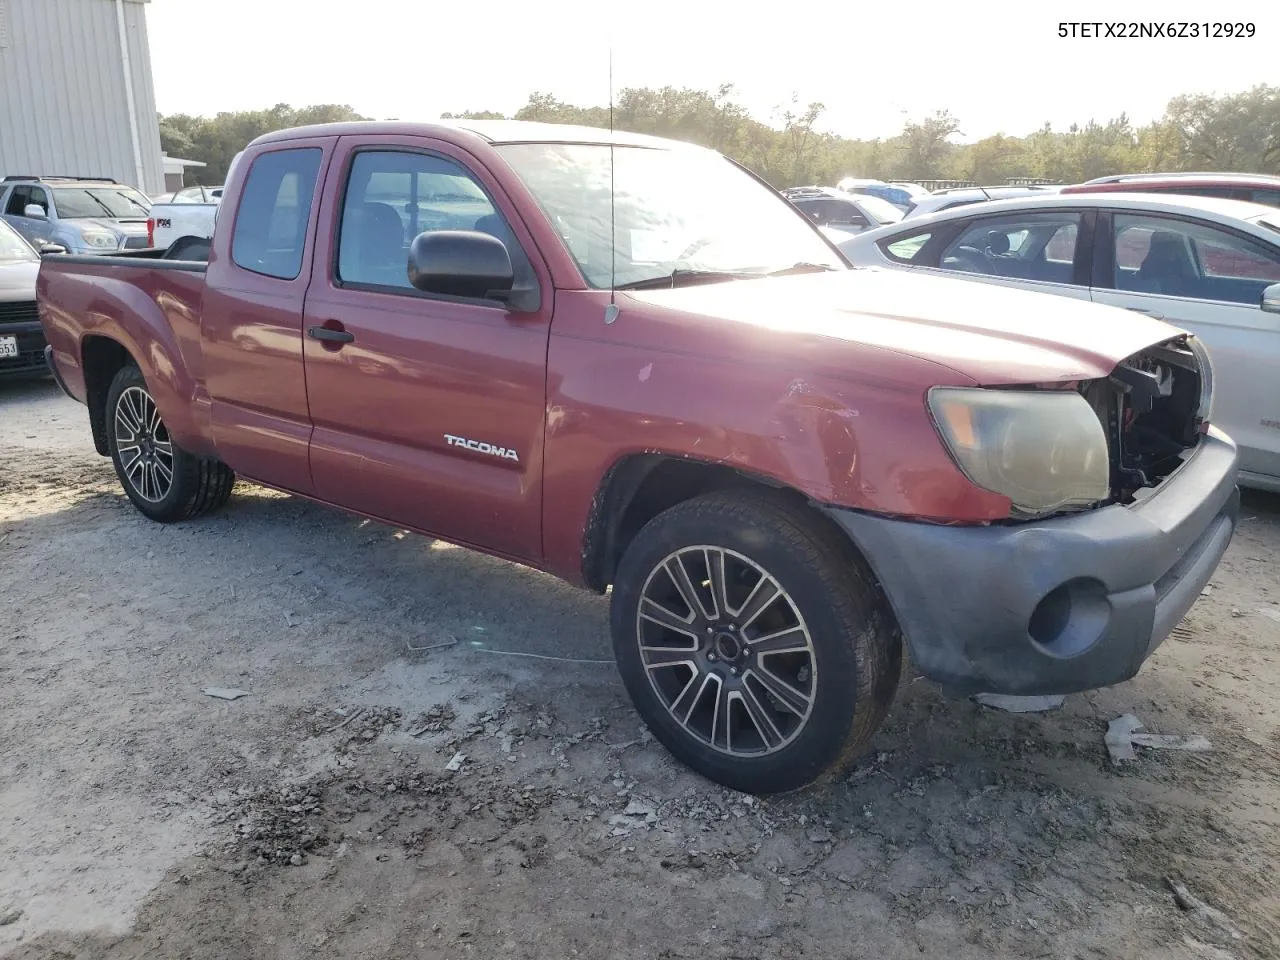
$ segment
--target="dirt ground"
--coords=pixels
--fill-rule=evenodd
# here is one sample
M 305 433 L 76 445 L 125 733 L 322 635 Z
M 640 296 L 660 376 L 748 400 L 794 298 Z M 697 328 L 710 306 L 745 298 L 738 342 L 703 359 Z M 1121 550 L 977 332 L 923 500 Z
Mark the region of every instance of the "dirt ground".
M 145 521 L 121 494 L 108 461 L 94 454 L 83 409 L 46 383 L 0 385 L 0 954 L 16 958 L 834 958 L 1278 958 L 1280 950 L 1280 497 L 1246 494 L 1243 524 L 1211 588 L 1135 681 L 1070 699 L 1054 713 L 1014 715 L 944 697 L 926 680 L 906 679 L 887 724 L 847 782 L 785 799 L 758 800 L 717 789 L 677 765 L 641 728 L 609 660 L 605 601 L 530 571 L 243 484 L 223 512 L 168 527 Z M 1207 736 L 1210 753 L 1145 750 L 1129 766 L 1113 766 L 1102 741 L 1109 720 L 1133 711 L 1150 732 Z M 234 702 L 201 694 L 207 686 L 249 691 Z

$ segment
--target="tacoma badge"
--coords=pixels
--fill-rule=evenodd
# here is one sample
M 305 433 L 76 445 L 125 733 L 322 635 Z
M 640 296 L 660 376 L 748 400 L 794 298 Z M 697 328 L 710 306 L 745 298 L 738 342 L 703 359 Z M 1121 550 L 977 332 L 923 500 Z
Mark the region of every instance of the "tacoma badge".
M 494 456 L 519 462 L 518 456 L 515 450 L 506 448 L 475 440 L 453 435 L 445 434 L 445 439 L 449 445 L 463 447 L 467 449 Z

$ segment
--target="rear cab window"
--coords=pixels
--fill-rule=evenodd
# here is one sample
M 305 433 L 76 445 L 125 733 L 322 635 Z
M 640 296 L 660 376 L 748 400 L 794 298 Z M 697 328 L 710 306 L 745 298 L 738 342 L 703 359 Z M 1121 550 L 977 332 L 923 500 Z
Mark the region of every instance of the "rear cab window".
M 253 162 L 244 184 L 233 229 L 232 244 L 232 260 L 241 268 L 262 275 L 287 280 L 296 279 L 300 273 L 307 233 L 307 228 L 323 152 L 318 146 L 277 150 L 261 154 Z

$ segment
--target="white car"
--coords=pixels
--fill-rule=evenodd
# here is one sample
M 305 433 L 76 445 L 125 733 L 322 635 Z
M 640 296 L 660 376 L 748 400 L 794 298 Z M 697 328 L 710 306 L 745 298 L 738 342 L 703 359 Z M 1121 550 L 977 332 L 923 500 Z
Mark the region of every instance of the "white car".
M 1165 321 L 1198 335 L 1213 360 L 1216 397 L 1212 419 L 1239 444 L 1241 485 L 1280 492 L 1280 209 L 1241 201 L 1172 195 L 1100 193 L 1072 195 L 1044 195 L 989 202 L 916 218 L 839 240 L 838 246 L 854 265 L 960 276 L 976 281 L 1121 306 Z
M 166 203 L 157 203 L 152 206 L 147 222 L 148 246 L 157 249 L 166 250 L 179 238 L 186 237 L 211 238 L 219 203 L 215 202 L 204 203 L 173 201 Z
M 876 196 L 845 193 L 835 189 L 819 187 L 800 187 L 782 191 L 783 195 L 803 213 L 822 228 L 823 232 L 844 237 L 869 229 L 898 222 L 902 219 L 902 211 L 891 203 Z
M 185 188 L 172 195 L 167 202 L 153 204 L 147 224 L 148 247 L 167 251 L 175 241 L 184 238 L 207 241 L 211 239 L 215 220 L 222 196 L 223 185 L 209 187 L 195 186 Z M 228 169 L 227 176 L 228 181 L 244 153 L 240 151 L 234 155 Z

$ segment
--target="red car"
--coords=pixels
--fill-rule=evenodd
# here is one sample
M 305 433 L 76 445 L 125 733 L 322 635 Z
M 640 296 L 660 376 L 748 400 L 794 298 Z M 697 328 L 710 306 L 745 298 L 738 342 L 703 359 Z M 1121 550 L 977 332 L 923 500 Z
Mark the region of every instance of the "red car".
M 1154 173 L 1147 174 L 1117 175 L 1093 179 L 1084 183 L 1063 187 L 1060 192 L 1064 194 L 1106 192 L 1178 194 L 1244 200 L 1280 208 L 1280 177 L 1257 174 L 1213 173 Z
M 223 506 L 235 475 L 526 564 L 601 593 L 611 586 L 611 633 L 621 676 L 641 715 L 672 753 L 715 781 L 755 793 L 789 790 L 834 773 L 869 744 L 896 691 L 905 643 L 918 670 L 956 691 L 1020 694 L 1073 692 L 1129 679 L 1197 599 L 1232 537 L 1239 506 L 1236 444 L 1210 425 L 1210 358 L 1193 336 L 1131 311 L 942 278 L 852 269 L 816 226 L 766 183 L 717 153 L 672 141 L 555 125 L 476 122 L 332 124 L 268 134 L 251 143 L 227 183 L 207 262 L 137 256 L 47 257 L 38 276 L 38 300 L 52 367 L 68 394 L 87 405 L 92 437 L 141 513 L 167 523 Z

